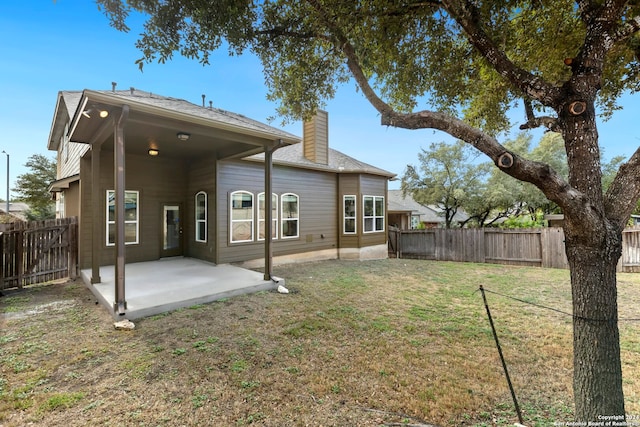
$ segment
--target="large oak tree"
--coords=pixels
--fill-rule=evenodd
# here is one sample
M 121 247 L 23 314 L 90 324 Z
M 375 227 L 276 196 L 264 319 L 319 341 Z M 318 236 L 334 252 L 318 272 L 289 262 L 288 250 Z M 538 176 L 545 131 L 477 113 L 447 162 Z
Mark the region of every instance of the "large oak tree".
M 149 17 L 138 43 L 145 61 L 166 61 L 176 52 L 208 63 L 210 52 L 224 45 L 233 55 L 248 49 L 261 58 L 271 98 L 281 100 L 281 113 L 296 117 L 308 115 L 342 84 L 352 79 L 380 116 L 383 125 L 412 129 L 438 129 L 468 143 L 489 157 L 499 169 L 516 178 L 533 184 L 564 211 L 567 256 L 570 263 L 574 318 L 574 393 L 576 418 L 581 421 L 594 420 L 600 415 L 624 414 L 618 323 L 615 267 L 621 252 L 621 233 L 640 195 L 640 151 L 636 151 L 620 169 L 606 192 L 602 188 L 596 113 L 612 114 L 620 94 L 638 89 L 640 8 L 638 1 L 606 0 L 283 0 L 98 0 L 116 28 L 127 30 L 125 19 L 132 8 L 143 12 Z M 545 127 L 562 134 L 568 162 L 568 180 L 548 165 L 508 151 L 496 137 L 510 127 L 508 111 L 520 108 L 526 116 L 525 128 Z

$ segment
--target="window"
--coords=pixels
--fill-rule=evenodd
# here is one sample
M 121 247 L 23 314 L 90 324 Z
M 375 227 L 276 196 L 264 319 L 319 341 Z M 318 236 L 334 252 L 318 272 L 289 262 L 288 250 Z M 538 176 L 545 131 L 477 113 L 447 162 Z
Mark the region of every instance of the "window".
M 385 204 L 383 196 L 364 196 L 364 233 L 384 231 L 384 206 Z
M 139 243 L 139 191 L 125 191 L 124 221 L 125 235 L 125 244 L 135 244 Z M 106 217 L 107 217 L 106 226 L 106 238 L 107 246 L 111 246 L 115 245 L 115 190 L 107 190 Z
M 343 199 L 343 203 L 344 233 L 347 234 L 352 234 L 356 233 L 356 195 L 345 195 Z
M 297 195 L 290 193 L 286 193 L 281 196 L 282 230 L 282 238 L 294 238 L 299 236 L 299 198 Z
M 57 192 L 58 196 L 58 218 L 66 218 L 65 213 L 65 207 L 66 209 L 65 202 L 65 195 L 64 191 Z
M 265 221 L 266 217 L 265 212 L 265 197 L 263 192 L 258 195 L 259 212 L 258 215 L 258 240 L 264 240 L 266 235 L 265 226 Z M 276 194 L 272 194 L 272 228 L 271 232 L 272 234 L 272 239 L 277 239 L 278 219 L 278 197 Z
M 207 194 L 204 192 L 198 192 L 195 197 L 195 238 L 196 242 L 207 242 Z
M 230 215 L 231 221 L 231 229 L 230 242 L 247 242 L 253 240 L 253 194 L 245 191 L 238 191 L 231 193 L 231 211 Z

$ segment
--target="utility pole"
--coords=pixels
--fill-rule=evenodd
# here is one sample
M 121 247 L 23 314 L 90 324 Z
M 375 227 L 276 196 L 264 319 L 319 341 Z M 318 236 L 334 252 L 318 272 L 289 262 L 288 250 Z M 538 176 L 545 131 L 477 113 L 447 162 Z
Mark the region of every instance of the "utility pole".
M 10 196 L 9 169 L 10 162 L 9 161 L 10 157 L 8 153 L 7 152 L 3 150 L 2 153 L 6 154 L 6 181 L 7 179 L 6 186 L 6 212 L 7 216 L 9 214 L 10 204 L 9 200 Z

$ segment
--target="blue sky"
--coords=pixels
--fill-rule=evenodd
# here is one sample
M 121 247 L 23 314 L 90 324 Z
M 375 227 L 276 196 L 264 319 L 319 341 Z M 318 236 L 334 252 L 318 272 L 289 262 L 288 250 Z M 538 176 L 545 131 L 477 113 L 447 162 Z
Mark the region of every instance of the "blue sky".
M 55 153 L 47 151 L 47 142 L 58 91 L 90 89 L 103 90 L 111 89 L 111 82 L 117 82 L 119 89 L 136 88 L 201 104 L 203 93 L 219 108 L 243 114 L 256 120 L 265 121 L 275 114 L 276 104 L 267 101 L 260 63 L 250 56 L 228 57 L 224 51 L 214 55 L 209 66 L 204 67 L 196 62 L 179 57 L 166 64 L 147 64 L 141 73 L 134 62 L 141 56 L 134 46 L 139 30 L 126 34 L 111 28 L 106 18 L 91 0 L 0 1 L 0 104 L 0 151 L 4 150 L 10 154 L 10 186 L 14 186 L 16 176 L 26 172 L 24 165 L 30 155 L 38 153 L 54 157 Z M 417 164 L 417 153 L 431 143 L 450 139 L 445 134 L 429 130 L 413 131 L 382 127 L 377 113 L 351 83 L 340 88 L 335 99 L 328 101 L 330 146 L 350 156 L 400 175 L 408 164 Z M 638 125 L 637 99 L 627 96 L 620 101 L 623 108 L 608 122 L 599 125 L 599 136 L 606 160 L 618 155 L 630 156 L 640 144 Z M 0 153 L 0 197 L 5 198 L 6 178 L 6 157 Z M 301 136 L 302 124 L 294 123 L 284 129 Z M 399 182 L 392 182 L 389 188 L 398 188 Z M 277 126 L 280 120 L 271 123 Z

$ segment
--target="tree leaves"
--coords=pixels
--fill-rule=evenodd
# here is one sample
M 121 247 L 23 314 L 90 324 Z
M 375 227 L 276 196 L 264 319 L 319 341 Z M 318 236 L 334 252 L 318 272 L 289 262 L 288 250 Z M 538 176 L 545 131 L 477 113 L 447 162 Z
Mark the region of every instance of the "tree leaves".
M 51 195 L 48 190 L 49 186 L 56 178 L 56 162 L 40 154 L 35 154 L 30 156 L 24 166 L 28 168 L 29 172 L 22 174 L 17 177 L 15 188 L 12 190 L 18 193 L 18 198 L 28 204 L 30 208 L 29 215 L 30 219 L 44 219 L 53 218 L 55 214 Z

